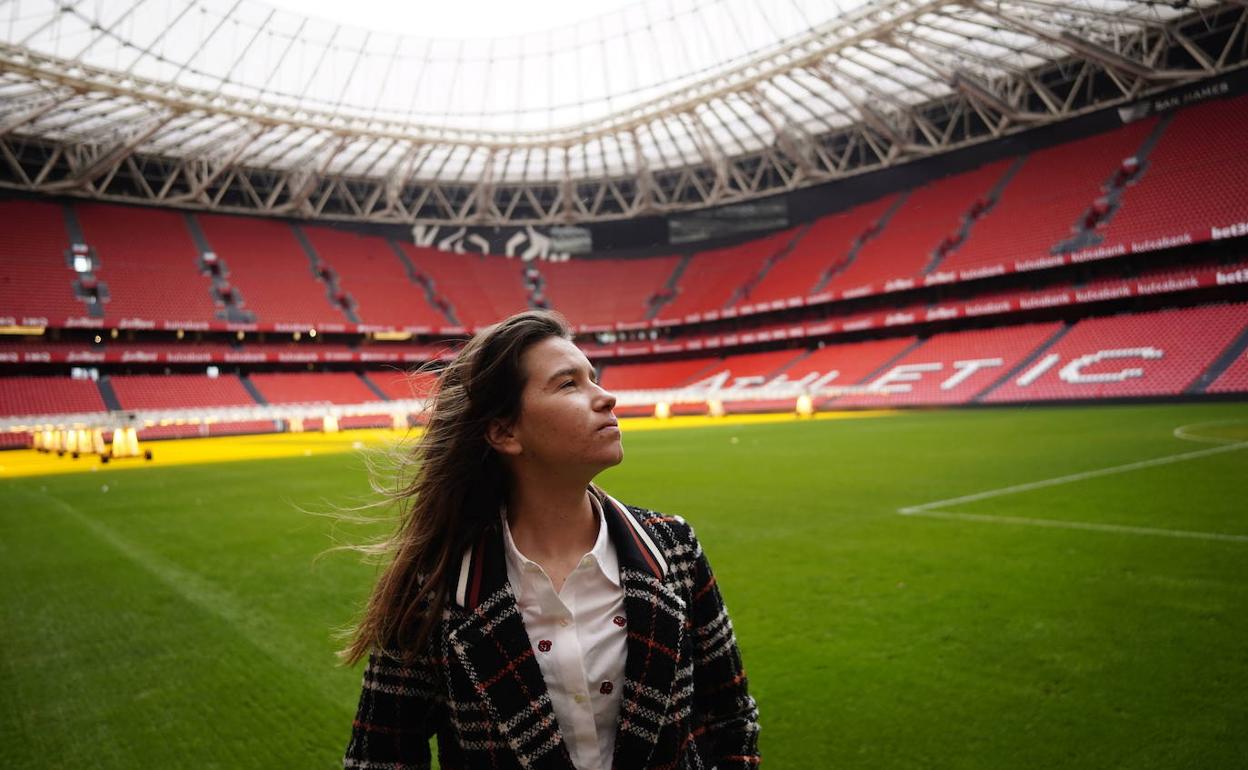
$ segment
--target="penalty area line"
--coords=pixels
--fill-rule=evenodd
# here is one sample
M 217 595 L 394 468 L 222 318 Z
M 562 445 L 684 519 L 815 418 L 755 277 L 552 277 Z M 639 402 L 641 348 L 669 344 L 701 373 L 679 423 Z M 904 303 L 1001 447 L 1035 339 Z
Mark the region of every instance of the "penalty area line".
M 1010 524 L 1051 528 L 1109 532 L 1114 533 L 1222 541 L 1229 542 L 1248 542 L 1248 535 L 1239 535 L 1211 532 L 1178 530 L 1086 522 L 997 515 L 925 510 L 902 514 L 902 515 L 987 523 Z
M 963 496 L 930 502 L 898 509 L 898 513 L 906 515 L 968 502 L 972 502 L 1070 483 L 1083 480 L 1127 472 L 1134 470 L 1165 465 L 1241 449 L 1248 448 L 1248 441 L 1234 444 L 1220 446 L 1099 469 L 990 490 Z
M 1248 542 L 1248 535 L 1168 529 L 1074 521 L 958 512 L 937 510 L 959 504 L 983 500 L 1147 468 L 1166 465 L 1248 448 L 1248 441 L 1172 455 L 1021 484 L 900 508 L 897 513 L 904 516 L 922 516 L 942 519 L 1031 526 L 1142 535 L 1235 542 Z

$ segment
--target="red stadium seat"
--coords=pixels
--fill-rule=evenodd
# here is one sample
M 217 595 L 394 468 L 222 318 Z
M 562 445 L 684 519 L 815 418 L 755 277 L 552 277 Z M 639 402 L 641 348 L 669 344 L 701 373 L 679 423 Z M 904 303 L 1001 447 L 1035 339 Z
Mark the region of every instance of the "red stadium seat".
M 95 381 L 48 376 L 0 377 L 0 415 L 11 416 L 103 412 L 108 411 Z
M 941 258 L 956 248 L 961 239 L 960 231 L 967 216 L 977 207 L 982 207 L 989 192 L 1007 170 L 1009 163 L 1004 161 L 986 165 L 976 170 L 936 180 L 911 191 L 906 199 L 875 236 L 866 241 L 851 264 L 833 278 L 827 288 L 847 291 L 867 284 L 879 291 L 892 279 L 919 280 L 934 257 Z
M 181 212 L 100 204 L 76 204 L 74 208 L 85 237 L 97 256 L 96 277 L 108 287 L 108 301 L 103 304 L 106 319 L 110 324 L 131 318 L 179 321 L 212 320 L 216 313 L 211 280 L 200 272 L 199 254 Z
M 873 391 L 845 396 L 834 401 L 836 406 L 870 406 L 956 404 L 968 403 L 1024 359 L 1042 343 L 1054 336 L 1061 326 L 1058 322 L 940 334 L 933 336 L 863 384 Z
M 206 214 L 197 216 L 207 241 L 228 266 L 231 283 L 242 300 L 242 308 L 254 314 L 258 322 L 307 325 L 342 324 L 348 321 L 342 312 L 329 301 L 324 284 L 313 273 L 308 255 L 300 247 L 290 226 L 281 222 L 248 218 Z
M 1248 304 L 1241 303 L 1122 315 L 1081 320 L 1064 337 L 1027 368 L 986 396 L 985 401 L 999 402 L 1139 396 L 1176 395 L 1183 393 L 1248 324 Z
M 1156 118 L 1133 123 L 1113 131 L 1038 151 L 1030 155 L 1007 185 L 993 208 L 975 223 L 964 242 L 938 266 L 940 271 L 959 271 L 998 265 L 1010 267 L 1051 256 L 1053 247 L 1071 236 L 1070 227 L 1081 220 L 1090 202 L 1104 193 L 1103 186 L 1121 165 L 1119 159 L 1135 152 L 1156 125 Z M 1019 222 L 1026 222 L 1028 227 L 1020 228 Z
M 1248 221 L 1248 196 L 1244 195 L 1242 180 L 1248 176 L 1248 106 L 1248 95 L 1228 100 L 1216 100 L 1193 106 L 1177 113 L 1148 159 L 1147 168 L 1124 188 L 1120 210 L 1105 231 L 1105 243 L 1140 244 L 1147 247 L 1150 241 L 1186 235 L 1196 240 L 1209 239 L 1212 227 L 1223 228 Z
M 0 218 L 5 224 L 0 230 L 0 315 L 60 322 L 64 318 L 87 315 L 87 306 L 74 295 L 74 282 L 78 275 L 66 264 L 66 251 L 70 246 L 60 205 L 22 200 L 0 201 Z

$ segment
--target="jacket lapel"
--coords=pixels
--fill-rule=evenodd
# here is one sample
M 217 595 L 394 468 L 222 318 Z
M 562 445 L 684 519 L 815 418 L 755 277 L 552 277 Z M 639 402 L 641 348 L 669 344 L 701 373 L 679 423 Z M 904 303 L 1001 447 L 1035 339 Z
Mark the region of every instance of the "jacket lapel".
M 602 500 L 612 541 L 618 553 L 627 624 L 627 654 L 625 680 L 613 759 L 614 770 L 646 767 L 668 713 L 685 630 L 686 604 L 668 580 L 668 564 L 640 521 L 619 502 L 604 494 Z
M 486 531 L 478 542 L 463 555 L 455 599 L 455 617 L 448 635 L 451 662 L 458 664 L 474 691 L 484 702 L 522 767 L 537 770 L 573 770 L 571 759 L 559 729 L 547 689 L 528 636 L 513 592 L 507 579 L 501 532 L 495 528 Z

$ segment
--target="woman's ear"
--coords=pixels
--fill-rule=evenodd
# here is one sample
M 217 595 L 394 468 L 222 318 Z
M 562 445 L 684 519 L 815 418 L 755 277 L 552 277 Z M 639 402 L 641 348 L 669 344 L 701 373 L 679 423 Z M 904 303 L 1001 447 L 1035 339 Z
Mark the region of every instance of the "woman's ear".
M 518 437 L 515 432 L 515 424 L 496 418 L 490 422 L 485 435 L 486 440 L 493 449 L 503 455 L 514 456 L 521 454 L 522 448 Z

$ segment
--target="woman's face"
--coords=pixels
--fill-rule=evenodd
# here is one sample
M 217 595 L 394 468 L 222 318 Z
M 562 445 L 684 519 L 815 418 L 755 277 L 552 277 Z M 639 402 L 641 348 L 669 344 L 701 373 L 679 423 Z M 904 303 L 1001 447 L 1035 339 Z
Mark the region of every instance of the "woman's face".
M 512 441 L 498 448 L 519 462 L 556 473 L 584 471 L 591 479 L 597 472 L 622 462 L 623 454 L 620 429 L 612 412 L 616 398 L 597 384 L 592 366 L 581 350 L 568 340 L 552 336 L 532 346 L 521 356 L 521 365 L 527 380 L 521 396 L 520 414 L 510 431 Z

